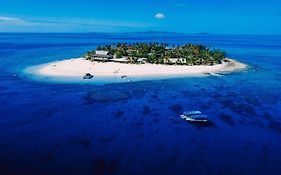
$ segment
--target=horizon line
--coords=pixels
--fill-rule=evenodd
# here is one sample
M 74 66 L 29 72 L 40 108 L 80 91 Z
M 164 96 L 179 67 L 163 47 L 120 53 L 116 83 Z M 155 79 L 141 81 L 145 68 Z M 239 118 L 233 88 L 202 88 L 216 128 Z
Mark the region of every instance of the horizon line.
M 274 34 L 256 33 L 217 33 L 210 33 L 206 32 L 190 33 L 179 32 L 167 31 L 144 31 L 120 32 L 81 32 L 42 32 L 1 32 L 0 30 L 0 34 L 167 34 L 190 35 L 255 35 L 274 36 L 281 36 L 281 32 L 280 34 Z

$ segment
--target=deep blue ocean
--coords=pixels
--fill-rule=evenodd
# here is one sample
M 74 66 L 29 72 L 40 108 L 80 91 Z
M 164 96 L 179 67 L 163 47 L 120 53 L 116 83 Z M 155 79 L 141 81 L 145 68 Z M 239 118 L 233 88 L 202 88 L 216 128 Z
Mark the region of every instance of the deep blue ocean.
M 237 35 L 196 35 L 104 34 L 17 34 L 1 33 L 0 38 L 0 175 L 133 175 L 165 175 L 184 174 L 209 175 L 251 175 L 255 174 L 266 175 L 280 175 L 281 169 L 281 36 Z M 156 41 L 174 44 L 196 43 L 218 48 L 227 52 L 227 56 L 240 61 L 249 65 L 249 70 L 220 76 L 198 77 L 108 84 L 52 83 L 33 80 L 24 71 L 27 67 L 48 62 L 81 56 L 88 50 L 95 49 L 96 45 L 118 42 L 148 42 Z M 182 111 L 200 110 L 209 116 L 209 125 L 196 125 L 183 121 L 179 116 Z

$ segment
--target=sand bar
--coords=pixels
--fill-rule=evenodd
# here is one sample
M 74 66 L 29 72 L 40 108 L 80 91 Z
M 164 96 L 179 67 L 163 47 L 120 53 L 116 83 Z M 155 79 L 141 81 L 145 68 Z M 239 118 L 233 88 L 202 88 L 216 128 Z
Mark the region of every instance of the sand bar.
M 190 66 L 180 65 L 139 64 L 129 64 L 109 62 L 105 63 L 88 61 L 83 58 L 77 58 L 49 63 L 38 67 L 38 69 L 34 72 L 42 76 L 56 77 L 74 77 L 83 76 L 87 73 L 91 73 L 95 76 L 106 76 L 110 77 L 115 76 L 124 76 L 122 75 L 131 76 L 176 76 L 180 75 L 181 76 L 214 74 L 217 73 L 222 73 L 240 71 L 246 69 L 247 65 L 241 63 L 231 59 L 227 59 L 228 61 L 221 64 L 211 66 L 203 65 Z

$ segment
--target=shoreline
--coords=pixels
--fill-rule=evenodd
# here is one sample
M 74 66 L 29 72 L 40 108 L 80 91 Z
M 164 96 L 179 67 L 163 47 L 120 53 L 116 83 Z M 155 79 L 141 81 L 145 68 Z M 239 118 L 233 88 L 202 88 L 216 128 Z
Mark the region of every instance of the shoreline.
M 97 77 L 114 78 L 123 76 L 134 77 L 162 77 L 160 76 L 166 77 L 198 76 L 213 75 L 223 73 L 228 73 L 241 71 L 246 69 L 247 65 L 231 59 L 226 58 L 228 62 L 225 62 L 211 66 L 205 65 L 185 66 L 187 65 L 172 65 L 148 64 L 150 63 L 142 64 L 131 64 L 108 62 L 104 63 L 98 62 L 92 62 L 87 60 L 83 58 L 75 58 L 66 60 L 47 63 L 27 68 L 28 72 L 34 75 L 53 78 L 74 78 L 83 77 L 86 73 L 90 73 L 94 76 L 93 81 Z

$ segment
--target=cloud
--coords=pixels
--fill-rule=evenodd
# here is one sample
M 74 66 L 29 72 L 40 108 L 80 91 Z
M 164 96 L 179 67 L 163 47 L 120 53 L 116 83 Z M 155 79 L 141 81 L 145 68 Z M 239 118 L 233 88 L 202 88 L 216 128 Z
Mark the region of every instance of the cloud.
M 53 20 L 47 19 L 23 19 L 4 16 L 0 16 L 0 27 L 1 25 L 0 31 L 37 31 L 93 31 L 115 31 L 131 29 L 137 30 L 138 29 L 142 29 L 151 26 L 146 23 L 140 23 L 129 21 L 111 21 L 107 20 L 87 19 L 57 19 Z M 19 26 L 21 27 L 15 27 L 15 25 Z
M 0 16 L 0 23 L 4 23 L 17 24 L 24 23 L 24 20 L 17 18 L 10 17 L 4 16 Z
M 154 17 L 157 19 L 162 19 L 166 18 L 164 14 L 162 13 L 157 13 Z
M 31 25 L 35 26 L 38 25 L 58 25 L 71 26 L 97 26 L 116 27 L 133 27 L 131 28 L 138 27 L 142 27 L 146 25 L 146 24 L 141 23 L 129 22 L 116 21 L 96 20 L 82 20 L 84 21 L 79 20 L 67 19 L 55 20 L 35 19 L 24 19 L 10 17 L 4 16 L 0 16 L 0 23 L 11 24 Z

